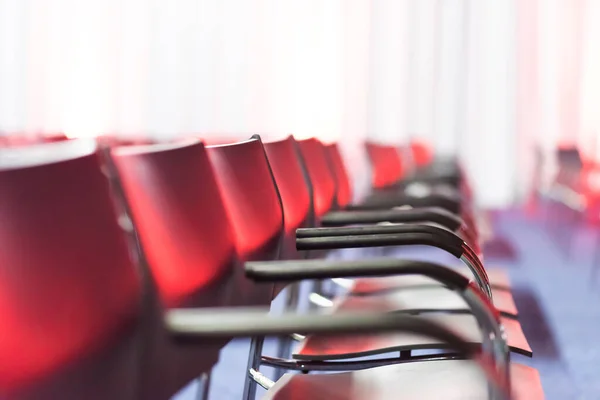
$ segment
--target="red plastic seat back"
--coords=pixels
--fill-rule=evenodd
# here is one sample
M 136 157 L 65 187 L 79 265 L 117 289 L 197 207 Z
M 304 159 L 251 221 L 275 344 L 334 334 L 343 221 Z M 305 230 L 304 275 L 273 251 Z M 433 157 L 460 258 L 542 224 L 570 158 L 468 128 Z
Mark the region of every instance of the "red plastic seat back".
M 304 226 L 307 221 L 310 217 L 311 201 L 310 193 L 304 172 L 298 155 L 294 138 L 290 136 L 289 138 L 282 140 L 263 144 L 265 149 L 283 204 L 286 233 L 295 236 L 295 230 Z
M 320 217 L 330 211 L 334 205 L 336 190 L 336 184 L 325 153 L 324 147 L 321 142 L 314 138 L 302 140 L 297 142 L 307 171 L 310 179 L 313 191 L 314 211 L 316 216 Z
M 262 260 L 277 257 L 284 228 L 282 204 L 260 138 L 254 137 L 246 141 L 216 146 L 208 146 L 207 149 L 223 199 L 224 204 L 235 234 L 236 247 L 239 255 L 243 260 Z
M 430 145 L 421 140 L 412 140 L 410 146 L 410 148 L 413 160 L 417 167 L 421 167 L 426 166 L 432 162 L 433 158 L 433 153 Z
M 40 144 L 41 142 L 38 137 L 32 135 L 28 135 L 21 133 L 11 133 L 3 137 L 2 144 L 3 147 L 21 147 L 28 146 L 36 144 Z
M 365 145 L 372 169 L 372 186 L 377 189 L 383 188 L 393 184 L 402 178 L 403 174 L 403 170 L 399 152 L 397 147 L 367 142 Z
M 93 141 L 74 140 L 0 151 L 0 255 L 0 319 L 4 328 L 0 339 L 0 387 L 2 391 L 20 390 L 25 386 L 49 377 L 78 359 L 85 358 L 112 342 L 119 331 L 136 319 L 140 310 L 141 281 L 131 259 L 125 235 L 118 224 L 106 177 L 102 173 Z
M 235 251 L 233 234 L 224 209 L 221 198 L 206 151 L 202 143 L 193 139 L 182 143 L 121 147 L 112 150 L 112 155 L 150 268 L 156 281 L 163 302 L 169 306 L 185 305 L 189 300 L 224 276 L 235 263 Z M 215 299 L 216 306 L 219 300 Z
M 56 142 L 69 140 L 69 138 L 63 133 L 48 133 L 50 134 L 45 134 L 42 136 L 42 140 L 47 143 L 52 142 Z
M 348 205 L 352 199 L 352 189 L 351 184 L 339 147 L 336 143 L 333 143 L 325 146 L 325 150 L 335 179 L 337 191 L 336 195 L 337 201 L 337 205 L 342 208 Z

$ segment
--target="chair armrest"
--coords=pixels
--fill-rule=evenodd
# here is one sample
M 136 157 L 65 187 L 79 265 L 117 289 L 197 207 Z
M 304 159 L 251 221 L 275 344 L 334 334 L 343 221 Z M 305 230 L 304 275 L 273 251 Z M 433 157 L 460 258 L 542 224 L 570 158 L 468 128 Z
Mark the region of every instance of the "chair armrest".
M 459 351 L 468 354 L 472 352 L 473 347 L 451 332 L 425 319 L 390 313 L 355 312 L 328 314 L 295 314 L 271 315 L 267 309 L 211 308 L 207 309 L 181 309 L 169 310 L 166 314 L 165 319 L 169 333 L 173 337 L 178 340 L 192 339 L 192 340 L 262 336 L 284 336 L 300 332 L 304 334 L 330 334 L 334 335 L 345 334 L 383 333 L 406 331 L 431 336 L 436 339 L 455 345 Z
M 363 202 L 346 206 L 346 210 L 356 211 L 363 210 L 369 210 L 388 209 L 407 205 L 415 208 L 434 207 L 442 208 L 454 214 L 460 214 L 461 210 L 461 202 L 457 199 L 446 196 L 435 194 L 424 197 L 411 196 L 400 192 L 394 189 L 389 189 L 374 193 Z
M 385 210 L 363 211 L 337 211 L 326 214 L 321 220 L 321 225 L 325 227 L 330 227 L 359 224 L 373 224 L 383 222 L 401 223 L 432 222 L 441 225 L 454 232 L 463 225 L 463 221 L 457 216 L 441 208 L 427 207 L 425 208 L 417 208 L 402 210 L 397 209 Z
M 408 260 L 382 259 L 371 259 L 360 261 L 341 261 L 313 260 L 262 262 L 249 262 L 245 264 L 246 276 L 258 281 L 285 281 L 307 279 L 320 279 L 342 277 L 381 276 L 418 274 L 430 277 L 444 284 L 458 293 L 469 306 L 473 314 L 479 323 L 483 332 L 484 344 L 494 356 L 497 361 L 497 367 L 508 373 L 509 354 L 504 331 L 500 321 L 500 315 L 481 289 L 473 285 L 468 279 L 452 269 L 434 263 Z
M 308 279 L 321 279 L 351 277 L 365 277 L 399 275 L 424 275 L 457 290 L 465 289 L 469 284 L 469 279 L 451 269 L 441 265 L 430 262 L 384 258 L 352 261 L 318 260 L 299 260 L 281 261 L 247 262 L 245 266 L 246 275 L 256 281 L 294 281 Z
M 419 224 L 394 225 L 394 233 L 339 236 L 300 237 L 296 239 L 296 246 L 298 250 L 313 250 L 368 247 L 385 246 L 422 245 L 428 245 L 442 249 L 452 254 L 458 258 L 462 257 L 465 241 L 455 234 L 445 229 L 429 225 Z
M 351 236 L 333 236 L 296 239 L 296 249 L 301 250 L 326 250 L 346 248 L 378 247 L 383 246 L 424 245 L 432 246 L 448 252 L 461 260 L 469 267 L 482 291 L 491 299 L 492 293 L 487 274 L 481 262 L 471 247 L 455 234 L 439 227 L 414 224 L 412 225 L 400 225 L 396 227 L 400 233 Z

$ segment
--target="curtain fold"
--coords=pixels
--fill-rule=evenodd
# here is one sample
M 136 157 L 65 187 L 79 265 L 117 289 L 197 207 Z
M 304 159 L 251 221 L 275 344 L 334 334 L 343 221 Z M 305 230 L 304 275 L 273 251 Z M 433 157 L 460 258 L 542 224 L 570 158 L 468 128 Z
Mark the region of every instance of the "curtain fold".
M 438 153 L 460 155 L 471 174 L 480 201 L 489 207 L 504 206 L 525 195 L 534 166 L 533 149 L 539 145 L 550 162 L 557 143 L 569 141 L 579 144 L 590 159 L 600 156 L 597 138 L 600 133 L 600 119 L 596 110 L 600 97 L 600 33 L 596 23 L 600 8 L 596 0 L 455 0 L 174 0 L 0 0 L 0 132 L 15 133 L 64 132 L 73 137 L 115 133 L 163 138 L 199 134 L 213 141 L 218 137 L 243 138 L 258 132 L 268 140 L 294 133 L 298 138 L 317 136 L 327 142 L 340 141 L 360 194 L 368 187 L 367 161 L 361 147 L 366 139 L 400 146 L 415 137 L 430 142 Z

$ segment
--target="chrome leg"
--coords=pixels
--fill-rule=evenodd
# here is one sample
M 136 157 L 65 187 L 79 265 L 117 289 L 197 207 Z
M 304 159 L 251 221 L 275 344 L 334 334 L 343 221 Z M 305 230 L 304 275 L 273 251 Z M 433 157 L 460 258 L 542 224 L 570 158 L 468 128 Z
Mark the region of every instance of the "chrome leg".
M 198 383 L 198 388 L 196 394 L 196 400 L 208 400 L 209 397 L 210 381 L 211 376 L 210 373 L 205 373 L 200 376 L 200 377 L 196 379 Z
M 258 373 L 261 362 L 261 357 L 264 341 L 264 337 L 254 337 L 251 341 L 245 380 L 242 400 L 255 400 L 256 394 L 257 384 L 255 377 Z
M 292 284 L 287 287 L 286 299 L 285 306 L 285 311 L 295 311 L 297 308 L 299 300 L 299 284 Z M 279 337 L 278 341 L 277 358 L 287 358 L 290 354 L 291 348 L 292 338 L 288 336 Z M 275 373 L 275 378 L 278 379 L 284 374 L 285 370 L 282 368 L 276 368 Z
M 321 280 L 317 280 L 313 281 L 313 287 L 312 292 L 318 294 L 318 295 L 322 295 L 323 293 L 323 281 Z M 315 309 L 316 307 L 317 306 L 313 303 L 311 303 L 310 306 L 311 309 Z

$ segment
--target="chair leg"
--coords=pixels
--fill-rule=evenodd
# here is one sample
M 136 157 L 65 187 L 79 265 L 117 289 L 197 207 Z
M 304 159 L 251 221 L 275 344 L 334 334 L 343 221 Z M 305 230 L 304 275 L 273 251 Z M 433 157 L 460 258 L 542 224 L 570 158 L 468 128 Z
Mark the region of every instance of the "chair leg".
M 313 287 L 312 292 L 314 293 L 321 294 L 322 296 L 324 289 L 324 282 L 321 280 L 317 280 L 313 281 Z
M 264 342 L 264 337 L 253 337 L 251 341 L 245 380 L 242 400 L 255 400 L 257 387 L 257 384 L 251 371 L 255 371 L 258 372 L 260 367 L 262 351 Z
M 202 374 L 198 379 L 197 377 L 198 387 L 196 394 L 196 400 L 208 400 L 209 394 L 210 385 L 211 377 L 210 373 L 206 373 Z
M 299 297 L 300 291 L 299 284 L 295 283 L 296 284 L 289 285 L 287 289 L 285 305 L 285 311 L 296 311 L 299 301 Z M 289 357 L 291 349 L 292 338 L 288 337 L 280 337 L 278 340 L 277 357 L 283 359 Z M 276 380 L 280 378 L 284 373 L 286 371 L 282 368 L 275 368 L 275 376 Z

